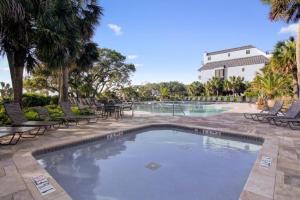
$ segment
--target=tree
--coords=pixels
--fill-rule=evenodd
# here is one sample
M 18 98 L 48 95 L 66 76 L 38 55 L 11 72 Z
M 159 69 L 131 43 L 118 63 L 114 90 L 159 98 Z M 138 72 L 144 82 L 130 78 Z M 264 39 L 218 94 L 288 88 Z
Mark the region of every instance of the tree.
M 102 13 L 102 9 L 97 5 L 96 0 L 54 0 L 50 1 L 42 0 L 2 0 L 0 3 L 0 54 L 6 54 L 8 60 L 11 76 L 14 93 L 14 101 L 21 103 L 23 88 L 23 73 L 25 65 L 29 71 L 35 67 L 39 60 L 45 63 L 47 67 L 59 67 L 61 70 L 61 95 L 63 99 L 67 98 L 68 70 L 71 66 L 78 64 L 77 60 L 82 60 L 83 51 L 87 46 L 91 46 L 90 41 L 96 24 L 98 23 L 99 17 Z
M 90 42 L 94 32 L 95 26 L 99 21 L 100 17 L 102 14 L 102 8 L 98 6 L 96 0 L 87 0 L 83 1 L 79 0 L 53 0 L 42 19 L 42 23 L 46 25 L 49 30 L 56 33 L 56 35 L 49 34 L 44 38 L 40 38 L 43 42 L 39 49 L 39 56 L 43 62 L 47 64 L 47 67 L 50 67 L 60 71 L 59 89 L 60 101 L 67 101 L 68 97 L 69 71 L 87 62 L 88 62 L 87 66 L 91 66 L 93 61 L 97 55 L 90 54 L 90 52 L 95 52 L 97 44 Z M 54 19 L 50 21 L 46 18 L 51 18 Z
M 298 84 L 298 88 L 300 88 L 300 27 L 299 22 L 300 16 L 300 5 L 298 0 L 262 0 L 262 2 L 267 4 L 271 6 L 270 13 L 270 19 L 273 20 L 277 21 L 278 20 L 282 20 L 288 23 L 293 22 L 294 22 L 298 23 L 297 33 L 298 35 L 296 45 L 296 56 L 297 70 Z M 300 96 L 299 91 L 298 93 L 298 99 Z
M 286 95 L 290 95 L 291 93 L 291 86 L 290 88 L 291 82 L 291 78 L 292 77 L 281 74 L 272 72 L 260 72 L 262 73 L 258 73 L 254 80 L 251 84 L 250 91 L 254 92 L 259 94 L 267 99 L 273 99 L 276 97 L 280 97 Z
M 194 81 L 194 82 L 187 86 L 187 91 L 189 96 L 199 96 L 205 92 L 205 88 L 203 84 L 198 81 Z
M 167 87 L 171 96 L 182 96 L 186 95 L 187 91 L 186 90 L 186 86 L 184 84 L 177 81 L 170 81 L 172 82 L 162 83 L 160 84 L 165 84 L 165 87 Z
M 75 96 L 81 96 L 79 95 L 94 97 L 98 94 L 102 93 L 106 90 L 115 90 L 123 88 L 125 86 L 130 84 L 130 76 L 136 69 L 134 65 L 126 63 L 126 57 L 120 53 L 114 50 L 108 49 L 99 49 L 99 56 L 96 62 L 92 66 L 92 67 L 85 70 L 76 70 L 71 73 L 70 79 L 71 93 Z
M 54 70 L 43 65 L 39 65 L 32 70 L 30 76 L 25 77 L 24 82 L 24 89 L 29 92 L 36 92 L 45 94 L 49 94 L 49 92 L 54 93 L 58 93 L 59 91 L 59 74 L 58 70 Z
M 10 84 L 4 82 L 0 82 L 0 96 L 2 99 L 11 98 L 13 93 L 13 91 L 10 85 Z
M 137 92 L 136 88 L 129 86 L 131 87 L 125 87 L 120 90 L 120 93 L 123 99 L 128 100 L 137 99 L 139 97 L 139 93 Z
M 224 82 L 223 79 L 216 77 L 214 77 L 208 81 L 205 86 L 205 88 L 207 95 L 214 95 L 219 96 L 223 91 Z
M 166 87 L 162 87 L 161 86 L 160 91 L 161 100 L 168 98 L 169 98 L 170 94 L 168 93 L 170 93 L 168 88 Z
M 14 101 L 21 103 L 22 98 L 23 86 L 23 75 L 24 67 L 33 68 L 36 62 L 35 61 L 36 46 L 37 42 L 36 37 L 37 33 L 43 34 L 44 32 L 42 28 L 38 22 L 39 17 L 42 15 L 46 7 L 42 0 L 25 0 L 21 1 L 17 0 L 2 0 L 0 4 L 0 52 L 2 55 L 6 54 L 8 61 L 11 77 L 14 97 Z
M 226 80 L 224 82 L 224 90 L 228 91 L 226 92 L 230 92 L 234 95 L 239 94 L 245 91 L 246 87 L 246 85 L 244 81 L 244 78 L 243 78 L 239 76 L 231 76 Z
M 272 69 L 273 70 L 279 73 L 287 74 L 287 75 L 291 74 L 293 79 L 293 92 L 294 98 L 297 98 L 299 93 L 298 78 L 297 73 L 296 52 L 296 44 L 293 37 L 288 40 L 286 41 L 281 41 L 276 44 L 271 61 L 271 65 Z

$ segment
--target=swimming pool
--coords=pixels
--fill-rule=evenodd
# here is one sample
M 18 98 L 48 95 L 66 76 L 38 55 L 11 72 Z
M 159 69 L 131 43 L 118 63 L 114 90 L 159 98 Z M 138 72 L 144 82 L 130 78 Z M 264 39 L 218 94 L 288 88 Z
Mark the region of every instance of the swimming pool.
M 135 104 L 135 111 L 143 112 L 147 113 L 163 115 L 169 115 L 190 116 L 203 116 L 201 117 L 211 116 L 222 113 L 228 110 L 230 110 L 224 105 L 225 106 L 218 105 L 218 106 L 212 103 L 196 102 L 143 102 L 145 103 L 141 103 Z
M 241 140 L 225 137 L 214 137 L 196 134 L 186 129 L 170 128 L 154 128 L 136 131 L 117 137 L 102 139 L 93 142 L 66 148 L 37 156 L 38 161 L 56 180 L 68 193 L 74 200 L 81 200 L 85 199 L 94 200 L 181 200 L 203 200 L 214 199 L 231 200 L 238 199 L 241 192 L 261 147 L 261 143 L 250 140 Z

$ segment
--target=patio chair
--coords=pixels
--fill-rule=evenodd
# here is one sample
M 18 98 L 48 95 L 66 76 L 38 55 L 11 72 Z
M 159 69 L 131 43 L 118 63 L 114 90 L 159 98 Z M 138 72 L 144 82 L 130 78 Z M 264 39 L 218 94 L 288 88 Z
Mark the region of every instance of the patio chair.
M 4 106 L 6 112 L 12 122 L 12 126 L 25 127 L 35 127 L 44 128 L 41 134 L 44 134 L 46 130 L 46 129 L 51 128 L 55 127 L 54 126 L 59 124 L 59 122 L 51 121 L 28 121 L 24 115 L 22 111 L 19 103 L 5 103 Z
M 69 100 L 72 106 L 78 105 L 77 104 L 77 100 L 75 98 L 71 97 L 70 96 Z
M 258 99 L 257 97 L 252 97 L 251 99 L 251 103 L 256 103 Z
M 281 113 L 280 112 L 283 106 L 283 101 L 276 101 L 273 107 L 269 109 L 263 110 L 261 112 L 257 113 L 244 113 L 244 117 L 247 119 L 251 119 L 255 121 L 263 121 L 267 118 L 266 117 L 272 116 L 276 116 Z
M 38 114 L 39 118 L 43 120 L 44 121 L 55 121 L 60 122 L 59 127 L 61 123 L 62 125 L 64 121 L 64 118 L 62 117 L 52 117 L 49 112 L 47 108 L 39 106 L 37 107 L 33 107 L 33 108 Z
M 133 102 L 128 102 L 124 104 L 122 104 L 121 113 L 120 111 L 120 116 L 123 117 L 124 115 L 124 111 L 132 111 L 132 115 L 131 113 L 132 117 L 134 113 L 133 105 L 134 107 L 134 102 L 132 101 Z
M 244 98 L 242 97 L 244 96 L 237 96 L 237 101 L 238 103 L 242 103 Z
M 14 145 L 18 143 L 21 137 L 22 138 L 33 138 L 37 135 L 39 130 L 37 128 L 33 127 L 0 127 L 0 145 Z M 6 142 L 1 142 L 6 138 L 9 140 Z M 34 133 L 31 132 L 34 131 Z M 27 135 L 24 134 L 27 133 Z
M 86 120 L 89 124 L 92 120 L 96 120 L 94 121 L 97 122 L 99 118 L 99 116 L 95 115 L 74 115 L 71 109 L 71 106 L 69 102 L 61 102 L 59 103 L 64 114 L 64 119 L 68 126 L 68 122 L 75 122 L 77 126 L 80 120 Z
M 287 112 L 283 113 L 283 115 L 281 116 L 272 116 L 266 117 L 266 118 L 270 124 L 273 124 L 278 126 L 285 125 L 292 125 L 290 124 L 295 123 L 299 120 L 298 118 L 300 114 L 300 101 L 294 101 L 290 107 L 288 108 Z

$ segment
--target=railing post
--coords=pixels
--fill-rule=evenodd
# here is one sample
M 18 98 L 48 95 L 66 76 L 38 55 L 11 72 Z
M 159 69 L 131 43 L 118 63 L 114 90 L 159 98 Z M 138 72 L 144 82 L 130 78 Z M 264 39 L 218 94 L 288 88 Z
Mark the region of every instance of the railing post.
M 175 114 L 174 110 L 175 106 L 174 101 L 173 102 L 173 117 Z

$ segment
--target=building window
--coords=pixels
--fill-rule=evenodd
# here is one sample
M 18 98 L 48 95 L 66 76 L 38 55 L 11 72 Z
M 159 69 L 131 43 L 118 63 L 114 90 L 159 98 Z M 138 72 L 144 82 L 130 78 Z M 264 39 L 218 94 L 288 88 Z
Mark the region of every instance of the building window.
M 230 53 L 228 53 L 228 57 L 230 57 Z
M 245 70 L 245 68 L 242 68 L 242 72 L 246 71 Z
M 208 56 L 208 60 L 210 61 L 211 60 L 211 56 Z
M 250 50 L 246 50 L 246 54 L 250 54 Z
M 215 70 L 215 77 L 222 78 L 224 78 L 224 69 L 219 69 Z

